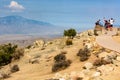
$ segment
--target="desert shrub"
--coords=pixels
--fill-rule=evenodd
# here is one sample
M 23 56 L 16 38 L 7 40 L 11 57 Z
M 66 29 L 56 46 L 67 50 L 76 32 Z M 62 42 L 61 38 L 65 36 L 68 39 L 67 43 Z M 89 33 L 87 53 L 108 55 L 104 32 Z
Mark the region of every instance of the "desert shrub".
M 13 53 L 12 57 L 15 61 L 16 60 L 20 59 L 20 57 L 24 56 L 24 49 L 22 48 L 17 48 L 15 52 Z
M 1 73 L 0 76 L 1 74 L 0 80 L 3 80 L 10 77 L 10 75 L 5 73 Z
M 25 48 L 29 49 L 33 46 L 31 45 L 29 45 Z
M 86 56 L 82 56 L 81 58 L 80 56 L 80 61 L 84 61 L 88 60 L 88 57 Z
M 13 45 L 9 43 L 10 44 L 0 45 L 0 66 L 3 65 L 5 65 L 11 62 L 12 58 L 12 55 L 15 51 L 17 47 L 17 45 Z
M 93 64 L 95 66 L 101 66 L 102 64 L 102 63 L 101 59 L 98 59 L 94 61 Z
M 103 59 L 96 59 L 93 63 L 94 66 L 99 66 L 109 64 L 112 62 L 109 62 Z
M 70 65 L 72 62 L 69 58 L 67 61 Z
M 11 72 L 13 73 L 19 71 L 19 66 L 17 65 L 13 65 L 11 68 Z
M 18 59 L 22 56 L 24 55 L 24 49 L 19 49 L 17 45 L 13 45 L 9 43 L 9 44 L 0 45 L 0 66 L 3 66 L 10 63 L 12 60 L 13 59 Z
M 0 52 L 0 65 L 2 66 L 7 64 L 11 62 L 12 57 L 11 54 L 5 54 L 4 52 Z
M 83 78 L 81 77 L 77 77 L 76 80 L 83 80 Z
M 86 61 L 89 57 L 91 54 L 90 55 L 90 50 L 85 47 L 84 49 L 80 49 L 77 54 L 77 56 L 81 57 L 80 58 L 80 61 Z
M 59 62 L 63 60 L 63 61 L 67 59 L 66 58 L 65 54 L 61 54 L 63 53 L 56 55 L 54 58 L 55 62 Z
M 94 30 L 94 35 L 97 36 L 98 36 L 97 30 Z
M 70 67 L 70 65 L 69 61 L 61 60 L 63 61 L 55 62 L 55 63 L 52 68 L 53 73 L 54 72 L 67 68 L 69 65 Z
M 76 36 L 76 30 L 71 28 L 72 29 L 64 30 L 64 36 L 72 37 Z
M 118 31 L 120 31 L 120 28 L 117 28 Z
M 66 55 L 65 57 L 66 52 L 63 52 L 59 54 L 54 57 L 54 61 L 55 61 L 53 66 L 52 67 L 52 72 L 54 72 L 67 68 L 69 66 L 71 66 L 69 65 L 73 62 L 70 60 L 66 60 Z
M 66 39 L 66 45 L 72 45 L 73 43 L 72 44 L 72 39 L 68 39 L 67 41 Z

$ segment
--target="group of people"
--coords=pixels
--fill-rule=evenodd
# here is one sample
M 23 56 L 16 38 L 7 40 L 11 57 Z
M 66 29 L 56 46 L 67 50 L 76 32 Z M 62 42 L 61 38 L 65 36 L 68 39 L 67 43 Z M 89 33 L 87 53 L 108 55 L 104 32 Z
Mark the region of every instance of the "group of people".
M 114 20 L 115 19 L 111 18 L 108 20 L 107 21 L 104 17 L 104 25 L 102 25 L 100 21 L 102 21 L 100 19 L 94 24 L 99 25 L 105 27 L 106 30 L 108 30 L 112 31 Z

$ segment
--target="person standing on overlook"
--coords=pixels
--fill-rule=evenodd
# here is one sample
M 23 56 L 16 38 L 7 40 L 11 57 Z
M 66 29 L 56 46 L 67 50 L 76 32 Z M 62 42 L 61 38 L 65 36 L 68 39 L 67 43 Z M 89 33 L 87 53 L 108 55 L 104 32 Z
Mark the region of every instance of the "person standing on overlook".
M 107 31 L 109 27 L 109 23 L 108 20 L 105 19 L 105 17 L 103 18 L 104 20 L 104 26 Z
M 95 24 L 97 25 L 100 25 L 100 18 L 98 21 L 97 20 Z
M 112 31 L 114 21 L 112 17 L 109 21 L 110 25 L 110 30 Z

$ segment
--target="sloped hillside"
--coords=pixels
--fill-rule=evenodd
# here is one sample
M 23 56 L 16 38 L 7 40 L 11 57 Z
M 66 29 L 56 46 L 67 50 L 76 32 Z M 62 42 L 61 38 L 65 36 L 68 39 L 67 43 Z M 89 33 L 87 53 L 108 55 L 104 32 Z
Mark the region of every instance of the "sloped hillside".
M 9 72 L 11 66 L 15 64 L 18 64 L 20 70 L 14 73 L 11 73 L 9 78 L 4 79 L 7 80 L 119 80 L 120 77 L 117 75 L 120 75 L 119 71 L 120 69 L 120 54 L 118 53 L 102 47 L 98 45 L 95 41 L 96 35 L 95 37 L 92 30 L 90 30 L 76 35 L 73 39 L 73 44 L 71 45 L 66 45 L 65 41 L 66 43 L 67 38 L 65 37 L 57 39 L 54 39 L 50 41 L 46 42 L 42 40 L 38 40 L 34 42 L 34 45 L 29 47 L 29 49 L 25 49 L 25 55 L 20 60 L 12 62 L 10 65 L 8 65 L 1 69 L 1 72 Z M 52 72 L 52 68 L 55 62 L 54 57 L 59 54 L 62 52 L 64 52 L 67 60 L 68 58 L 71 62 L 70 66 L 69 66 L 66 68 L 59 69 L 57 72 Z M 83 55 L 85 56 L 81 56 L 81 54 Z M 89 55 L 88 53 L 89 50 Z

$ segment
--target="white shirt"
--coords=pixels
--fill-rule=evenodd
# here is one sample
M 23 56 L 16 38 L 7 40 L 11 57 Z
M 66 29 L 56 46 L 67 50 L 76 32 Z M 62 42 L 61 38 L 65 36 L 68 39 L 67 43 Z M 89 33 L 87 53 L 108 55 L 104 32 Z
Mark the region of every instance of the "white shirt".
M 110 24 L 112 25 L 114 21 L 113 19 L 110 19 Z

